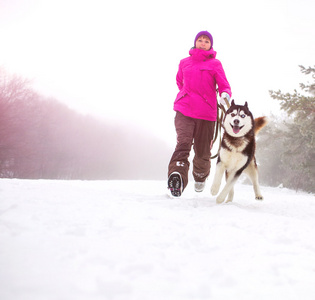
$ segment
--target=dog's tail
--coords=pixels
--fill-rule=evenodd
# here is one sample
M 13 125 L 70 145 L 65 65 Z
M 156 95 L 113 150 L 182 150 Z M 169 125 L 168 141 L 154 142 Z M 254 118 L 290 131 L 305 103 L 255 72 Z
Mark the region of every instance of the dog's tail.
M 256 136 L 262 128 L 266 125 L 267 125 L 268 121 L 268 118 L 266 117 L 257 117 L 259 118 L 255 118 L 254 123 L 254 130 Z

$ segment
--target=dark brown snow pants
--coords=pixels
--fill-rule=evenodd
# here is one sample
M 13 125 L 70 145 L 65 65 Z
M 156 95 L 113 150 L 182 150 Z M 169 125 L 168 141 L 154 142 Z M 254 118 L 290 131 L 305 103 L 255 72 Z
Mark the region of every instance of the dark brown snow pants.
M 181 174 L 183 181 L 183 188 L 184 190 L 188 183 L 188 173 L 190 164 L 188 160 L 192 145 L 192 143 L 195 154 L 193 161 L 193 176 L 195 181 L 200 182 L 204 182 L 209 175 L 210 171 L 210 162 L 212 142 L 214 132 L 215 122 L 192 118 L 184 116 L 181 112 L 177 112 L 175 118 L 175 125 L 177 136 L 177 144 L 174 152 L 171 158 L 168 169 L 168 177 L 173 172 L 178 172 Z

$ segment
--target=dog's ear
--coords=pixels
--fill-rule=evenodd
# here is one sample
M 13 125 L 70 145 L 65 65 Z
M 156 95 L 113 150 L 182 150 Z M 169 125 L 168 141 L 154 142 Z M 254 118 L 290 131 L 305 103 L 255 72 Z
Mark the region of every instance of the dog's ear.
M 235 105 L 234 98 L 231 103 L 231 106 L 234 106 Z
M 248 104 L 246 100 L 245 104 L 245 108 L 246 106 L 248 109 Z

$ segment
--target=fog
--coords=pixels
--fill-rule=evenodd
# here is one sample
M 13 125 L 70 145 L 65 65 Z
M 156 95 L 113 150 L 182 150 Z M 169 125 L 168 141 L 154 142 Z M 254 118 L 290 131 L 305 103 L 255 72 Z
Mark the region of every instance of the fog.
M 26 79 L 8 74 L 0 68 L 0 178 L 54 179 L 161 179 L 167 176 L 167 165 L 171 152 L 164 141 L 152 135 L 146 129 L 124 121 L 117 123 L 99 120 L 95 117 L 81 114 L 69 108 L 64 104 L 53 99 L 47 98 L 35 92 Z
M 314 1 L 306 0 L 268 0 L 257 4 L 250 1 L 209 1 L 197 0 L 193 4 L 189 1 L 145 1 L 141 0 L 116 2 L 96 0 L 89 1 L 59 0 L 50 1 L 2 0 L 0 14 L 0 64 L 8 70 L 32 79 L 34 88 L 47 97 L 53 97 L 82 113 L 92 114 L 107 120 L 124 120 L 144 128 L 165 141 L 173 148 L 175 139 L 173 103 L 177 92 L 175 77 L 180 59 L 186 57 L 197 32 L 204 30 L 210 31 L 214 38 L 214 48 L 217 52 L 217 57 L 222 63 L 232 88 L 233 98 L 239 103 L 248 101 L 255 116 L 265 115 L 279 111 L 278 103 L 270 98 L 268 91 L 280 89 L 291 92 L 301 81 L 298 65 L 310 66 L 314 64 L 313 56 L 315 45 L 313 37 L 315 22 L 313 17 Z
M 1 0 L 0 5 L 0 64 L 9 72 L 18 74 L 32 81 L 32 88 L 43 97 L 56 99 L 77 113 L 95 118 L 114 128 L 121 127 L 132 142 L 124 150 L 133 158 L 128 160 L 140 163 L 147 153 L 152 153 L 162 145 L 164 149 L 156 152 L 171 154 L 176 142 L 173 105 L 178 90 L 175 79 L 180 59 L 187 57 L 197 32 L 207 30 L 212 33 L 217 57 L 222 63 L 232 88 L 232 99 L 241 104 L 247 101 L 255 117 L 280 113 L 278 102 L 270 97 L 269 90 L 293 91 L 304 79 L 297 65 L 309 66 L 314 64 L 315 42 L 313 38 L 315 25 L 313 14 L 315 3 L 309 0 L 268 0 L 261 2 L 225 0 L 221 1 L 197 0 L 193 4 L 189 1 L 145 1 L 141 0 L 116 2 L 97 0 L 45 0 Z M 154 165 L 167 169 L 168 160 L 162 154 L 159 163 L 155 154 L 147 158 L 145 164 L 149 171 Z M 127 168 L 128 163 L 121 161 L 121 169 Z M 115 134 L 115 139 L 119 140 L 122 134 Z M 111 152 L 113 147 L 109 143 L 108 148 Z

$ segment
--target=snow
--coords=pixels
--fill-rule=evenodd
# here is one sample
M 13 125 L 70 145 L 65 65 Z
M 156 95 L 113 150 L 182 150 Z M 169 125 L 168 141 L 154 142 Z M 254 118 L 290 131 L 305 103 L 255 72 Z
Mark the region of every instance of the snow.
M 165 181 L 66 181 L 1 179 L 0 187 L 0 300 L 59 300 L 63 299 L 116 300 L 197 300 L 206 299 L 279 300 L 314 299 L 315 289 L 315 202 L 314 195 L 280 188 L 261 187 L 265 200 L 260 202 L 255 200 L 252 187 L 240 184 L 236 185 L 234 203 L 216 205 L 214 197 L 210 195 L 210 181 L 203 193 L 195 193 L 191 182 L 180 199 L 168 196 Z

